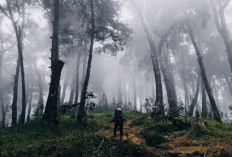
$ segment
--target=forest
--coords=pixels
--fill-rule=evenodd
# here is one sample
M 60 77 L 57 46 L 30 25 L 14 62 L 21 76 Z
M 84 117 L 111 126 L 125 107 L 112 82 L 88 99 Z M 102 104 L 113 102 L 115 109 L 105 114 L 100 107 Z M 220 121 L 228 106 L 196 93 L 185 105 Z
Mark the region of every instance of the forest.
M 232 151 L 232 0 L 226 0 L 0 0 L 0 156 L 6 157 L 35 156 L 69 157 L 73 156 L 88 157 L 130 157 L 149 156 L 174 157 L 178 156 L 182 157 L 232 157 Z

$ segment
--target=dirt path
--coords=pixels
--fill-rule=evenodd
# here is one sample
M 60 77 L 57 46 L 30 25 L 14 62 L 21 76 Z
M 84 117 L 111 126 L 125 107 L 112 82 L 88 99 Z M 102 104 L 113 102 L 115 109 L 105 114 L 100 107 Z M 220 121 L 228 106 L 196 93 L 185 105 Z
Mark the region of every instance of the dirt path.
M 139 137 L 139 133 L 142 131 L 143 127 L 141 126 L 136 126 L 130 127 L 130 122 L 131 124 L 132 119 L 127 119 L 124 123 L 123 133 L 124 132 L 123 140 L 129 140 L 133 143 L 139 145 L 146 141 L 143 138 Z M 105 124 L 105 125 L 102 129 L 101 128 L 98 132 L 103 135 L 107 137 L 113 137 L 113 135 L 114 123 L 107 123 L 109 124 Z M 118 128 L 117 133 L 116 139 L 120 139 L 119 130 Z
M 169 142 L 164 144 L 168 145 L 170 148 L 167 149 L 163 148 L 159 148 L 146 146 L 148 147 L 146 148 L 156 156 L 205 156 L 209 157 L 214 156 L 220 156 L 224 153 L 226 152 L 230 154 L 232 154 L 231 144 L 228 143 L 224 141 L 224 142 L 217 138 L 213 138 L 209 140 L 207 145 L 204 143 L 207 141 L 198 141 L 190 139 L 188 134 L 180 135 L 176 135 L 179 133 L 178 132 L 170 134 L 169 137 Z M 124 127 L 124 133 L 123 140 L 129 140 L 133 143 L 137 145 L 142 145 L 140 144 L 145 143 L 145 139 L 139 136 L 140 132 L 143 130 L 143 126 L 130 126 L 131 123 L 133 119 L 132 118 L 125 120 Z M 98 132 L 98 133 L 107 137 L 113 137 L 113 133 L 114 123 L 106 123 Z M 119 133 L 118 129 L 116 139 L 120 139 Z

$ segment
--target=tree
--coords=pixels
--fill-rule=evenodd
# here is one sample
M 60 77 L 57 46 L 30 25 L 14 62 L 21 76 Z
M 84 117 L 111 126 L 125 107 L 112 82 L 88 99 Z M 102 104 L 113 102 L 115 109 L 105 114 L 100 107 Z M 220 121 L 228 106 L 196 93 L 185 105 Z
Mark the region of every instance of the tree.
M 228 58 L 228 60 L 230 65 L 231 73 L 232 71 L 232 40 L 229 34 L 230 34 L 227 27 L 225 19 L 225 15 L 224 12 L 226 8 L 229 4 L 231 0 L 222 0 L 218 1 L 218 8 L 216 5 L 214 0 L 209 0 L 211 1 L 213 13 L 215 22 L 217 29 L 223 40 L 225 45 Z
M 88 28 L 88 32 L 90 37 L 90 44 L 89 53 L 86 72 L 82 90 L 81 93 L 80 105 L 79 108 L 77 118 L 78 123 L 83 123 L 83 117 L 85 113 L 85 103 L 87 91 L 88 86 L 90 77 L 92 60 L 94 47 L 94 41 L 96 41 L 102 44 L 102 47 L 99 48 L 99 52 L 111 52 L 113 56 L 118 51 L 122 50 L 123 46 L 124 45 L 125 45 L 130 36 L 130 32 L 131 32 L 125 25 L 117 20 L 118 12 L 118 3 L 111 0 L 106 1 L 102 0 L 98 1 L 89 0 L 89 1 L 85 3 L 87 8 L 89 8 L 89 12 L 85 13 L 90 16 L 88 17 L 90 28 Z M 113 41 L 111 42 L 113 43 L 105 43 L 103 42 L 109 40 Z
M 200 74 L 198 74 L 197 85 L 196 91 L 193 99 L 192 100 L 190 107 L 189 114 L 189 116 L 193 116 L 193 112 L 195 107 L 196 106 L 199 94 L 200 86 Z
M 202 100 L 202 116 L 203 118 L 207 118 L 208 113 L 207 108 L 207 107 L 206 92 L 203 80 L 201 78 L 201 86 Z
M 141 11 L 134 2 L 133 0 L 132 1 L 132 3 L 135 7 L 138 12 L 141 19 L 142 24 L 147 38 L 150 46 L 151 52 L 151 59 L 152 61 L 155 78 L 156 86 L 156 99 L 155 103 L 157 107 L 157 113 L 161 115 L 164 115 L 163 95 L 163 91 L 161 77 L 160 65 L 158 57 L 158 54 L 156 49 L 156 45 L 151 32 L 149 30 L 147 25 L 145 21 L 145 18 Z
M 3 58 L 5 53 L 3 49 L 3 43 L 2 45 L 2 49 L 1 47 L 2 52 L 0 52 L 0 101 L 2 113 L 2 121 L 0 125 L 0 128 L 5 128 L 5 108 L 3 95 L 3 91 L 2 78 L 2 68 Z
M 187 23 L 188 31 L 189 35 L 197 56 L 199 65 L 201 71 L 201 75 L 207 92 L 212 108 L 213 113 L 214 117 L 214 119 L 220 122 L 221 122 L 220 114 L 218 109 L 214 98 L 213 95 L 208 79 L 206 73 L 204 65 L 202 56 L 201 55 L 200 51 L 195 40 L 194 33 L 192 27 L 188 24 Z
M 51 124 L 53 124 L 57 125 L 58 121 L 57 106 L 58 100 L 58 96 L 60 80 L 61 72 L 64 65 L 64 62 L 59 59 L 59 38 L 58 40 L 59 34 L 59 0 L 54 0 L 54 11 L 53 16 L 54 14 L 53 29 L 52 41 L 51 58 L 51 82 L 50 84 L 48 97 L 45 110 L 43 117 L 44 120 Z
M 5 15 L 5 16 L 9 18 L 11 22 L 14 29 L 17 41 L 18 55 L 18 59 L 16 68 L 15 83 L 14 89 L 15 99 L 13 100 L 12 107 L 12 124 L 15 124 L 17 120 L 17 96 L 17 88 L 18 80 L 19 68 L 21 68 L 21 72 L 22 88 L 22 110 L 19 121 L 20 123 L 24 123 L 25 122 L 26 104 L 26 100 L 25 81 L 24 67 L 23 54 L 23 33 L 24 27 L 25 9 L 25 4 L 24 0 L 21 1 L 22 5 L 20 6 L 19 2 L 17 0 L 16 4 L 15 4 L 8 0 L 6 0 L 8 14 L 5 10 L 0 4 L 0 8 L 1 10 Z M 21 26 L 19 25 L 18 24 L 17 20 L 15 20 L 13 10 L 14 5 L 16 5 L 16 10 L 18 11 L 19 17 L 21 13 L 22 15 L 22 21 L 23 21 Z

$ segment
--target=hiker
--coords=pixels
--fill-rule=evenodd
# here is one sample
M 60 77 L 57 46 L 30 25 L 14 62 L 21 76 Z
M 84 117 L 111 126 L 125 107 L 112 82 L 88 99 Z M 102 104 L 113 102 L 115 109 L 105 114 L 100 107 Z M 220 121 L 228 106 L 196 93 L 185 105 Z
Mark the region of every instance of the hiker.
M 125 117 L 123 113 L 122 114 L 122 109 L 120 108 L 118 108 L 115 110 L 114 117 L 112 120 L 115 124 L 114 129 L 114 135 L 116 138 L 116 131 L 119 126 L 120 132 L 120 137 L 123 137 L 123 121 L 125 121 Z

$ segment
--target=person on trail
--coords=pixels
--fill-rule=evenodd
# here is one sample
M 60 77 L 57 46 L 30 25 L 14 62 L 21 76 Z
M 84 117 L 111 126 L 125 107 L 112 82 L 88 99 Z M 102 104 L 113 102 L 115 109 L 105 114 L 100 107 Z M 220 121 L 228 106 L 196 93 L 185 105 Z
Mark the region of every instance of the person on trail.
M 115 110 L 114 117 L 112 120 L 112 122 L 116 123 L 115 124 L 114 129 L 114 135 L 116 138 L 116 133 L 118 126 L 120 130 L 120 137 L 123 137 L 123 122 L 125 121 L 125 117 L 123 113 L 121 108 L 118 108 Z

